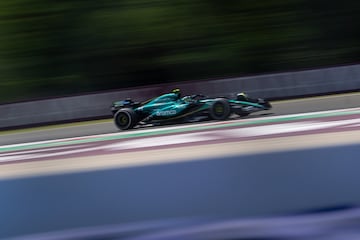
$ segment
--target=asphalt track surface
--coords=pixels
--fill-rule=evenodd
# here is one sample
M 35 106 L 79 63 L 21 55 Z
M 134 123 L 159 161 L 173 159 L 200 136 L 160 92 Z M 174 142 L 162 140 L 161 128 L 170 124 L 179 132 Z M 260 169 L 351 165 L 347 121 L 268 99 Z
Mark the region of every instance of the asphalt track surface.
M 94 135 L 99 134 L 113 133 L 119 131 L 115 126 L 111 118 L 107 120 L 83 122 L 83 123 L 57 125 L 46 127 L 34 128 L 11 131 L 6 131 L 0 132 L 0 145 L 12 144 L 47 140 Z M 269 111 L 266 111 L 255 113 L 245 118 L 253 118 L 267 116 L 275 116 L 291 114 L 342 109 L 360 107 L 360 93 L 351 93 L 349 94 L 343 94 L 309 98 L 272 102 L 274 108 Z M 138 129 L 128 130 L 131 131 L 135 131 Z

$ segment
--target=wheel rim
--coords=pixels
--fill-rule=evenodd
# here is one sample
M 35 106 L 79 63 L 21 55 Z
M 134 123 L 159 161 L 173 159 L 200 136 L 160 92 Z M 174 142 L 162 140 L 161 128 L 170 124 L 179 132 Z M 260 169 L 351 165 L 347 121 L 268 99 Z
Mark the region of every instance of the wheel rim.
M 126 127 L 129 123 L 129 117 L 128 115 L 124 113 L 120 113 L 117 118 L 118 120 L 117 122 L 120 127 Z
M 224 108 L 223 104 L 219 103 L 217 103 L 214 105 L 214 109 L 215 115 L 220 116 L 224 113 Z

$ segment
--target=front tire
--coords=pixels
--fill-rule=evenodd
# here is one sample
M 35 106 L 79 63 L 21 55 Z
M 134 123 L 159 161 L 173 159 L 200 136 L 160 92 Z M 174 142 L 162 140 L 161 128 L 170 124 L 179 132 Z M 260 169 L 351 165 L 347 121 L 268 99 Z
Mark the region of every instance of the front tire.
M 137 123 L 137 116 L 134 110 L 130 108 L 123 108 L 125 109 L 121 109 L 115 114 L 114 119 L 115 124 L 119 129 L 124 130 L 130 129 L 134 127 Z
M 219 99 L 215 99 L 210 108 L 210 117 L 215 120 L 224 120 L 228 118 L 230 116 L 231 112 L 230 105 L 227 99 L 221 98 L 217 98 Z

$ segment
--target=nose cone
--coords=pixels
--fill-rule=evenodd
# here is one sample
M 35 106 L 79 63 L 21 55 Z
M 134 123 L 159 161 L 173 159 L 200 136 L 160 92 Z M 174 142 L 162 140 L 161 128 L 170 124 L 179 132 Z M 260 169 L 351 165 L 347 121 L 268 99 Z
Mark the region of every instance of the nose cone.
M 268 110 L 272 108 L 272 106 L 270 102 L 266 101 L 263 105 L 264 106 L 266 110 Z

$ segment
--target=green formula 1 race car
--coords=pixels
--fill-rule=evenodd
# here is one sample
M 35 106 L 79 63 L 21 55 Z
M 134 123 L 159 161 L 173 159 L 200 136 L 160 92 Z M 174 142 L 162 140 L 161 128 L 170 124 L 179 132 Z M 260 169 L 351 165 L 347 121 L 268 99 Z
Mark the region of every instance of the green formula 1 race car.
M 232 99 L 221 97 L 213 98 L 200 95 L 196 95 L 180 97 L 180 89 L 175 89 L 170 93 L 164 94 L 142 103 L 133 101 L 129 99 L 114 102 L 111 108 L 112 113 L 114 117 L 114 121 L 117 127 L 122 130 L 127 130 L 139 125 L 156 124 L 160 125 L 164 124 L 184 122 L 193 122 L 207 119 L 220 120 L 228 119 L 231 114 L 236 114 L 240 116 L 246 116 L 254 112 L 271 109 L 272 107 L 269 102 L 261 98 L 253 99 L 249 98 L 243 93 L 238 93 L 236 99 Z

